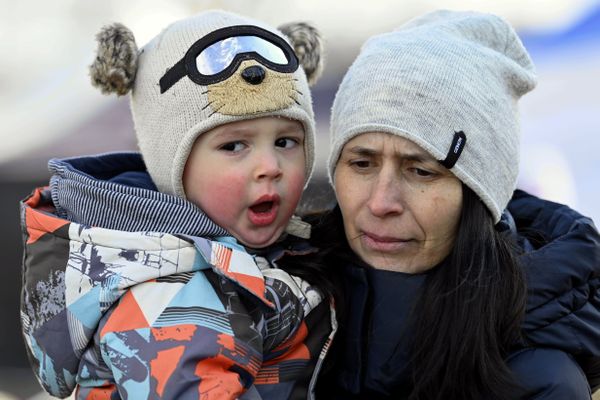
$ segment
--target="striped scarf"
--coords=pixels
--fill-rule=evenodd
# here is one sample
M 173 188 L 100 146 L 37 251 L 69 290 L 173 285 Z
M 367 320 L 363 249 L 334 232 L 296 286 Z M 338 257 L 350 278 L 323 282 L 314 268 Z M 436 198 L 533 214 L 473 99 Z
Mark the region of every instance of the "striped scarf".
M 52 176 L 50 181 L 51 193 L 57 216 L 77 223 L 96 227 L 133 232 L 138 231 L 150 231 L 206 237 L 227 236 L 227 231 L 217 225 L 197 206 L 186 200 L 147 188 L 153 187 L 140 154 L 131 152 L 121 152 L 89 156 L 50 160 L 48 166 Z M 120 183 L 119 177 L 128 173 L 134 173 L 148 181 L 141 187 Z

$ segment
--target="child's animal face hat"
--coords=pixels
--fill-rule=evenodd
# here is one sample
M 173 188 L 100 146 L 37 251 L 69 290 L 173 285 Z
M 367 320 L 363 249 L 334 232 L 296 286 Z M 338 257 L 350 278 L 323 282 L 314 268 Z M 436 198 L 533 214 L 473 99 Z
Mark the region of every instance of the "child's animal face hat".
M 310 177 L 314 162 L 314 143 L 315 127 L 309 83 L 314 83 L 322 70 L 322 48 L 318 32 L 312 27 L 303 23 L 286 24 L 277 30 L 257 21 L 222 11 L 210 11 L 171 24 L 138 52 L 132 32 L 119 23 L 102 28 L 97 37 L 99 46 L 97 57 L 90 69 L 93 84 L 106 93 L 127 94 L 131 89 L 131 106 L 139 146 L 150 174 L 160 191 L 186 198 L 182 182 L 182 174 L 191 149 L 198 136 L 211 129 L 230 122 L 267 116 L 282 117 L 299 121 L 304 125 L 305 136 L 306 180 Z

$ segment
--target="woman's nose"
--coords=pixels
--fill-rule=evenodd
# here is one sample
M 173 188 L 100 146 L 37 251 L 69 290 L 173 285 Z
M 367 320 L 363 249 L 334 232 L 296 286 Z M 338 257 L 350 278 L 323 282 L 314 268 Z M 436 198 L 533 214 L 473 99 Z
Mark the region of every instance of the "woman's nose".
M 371 213 L 373 215 L 380 218 L 400 214 L 404 211 L 403 200 L 400 188 L 401 182 L 398 180 L 388 176 L 380 175 L 372 186 L 367 203 L 367 206 Z

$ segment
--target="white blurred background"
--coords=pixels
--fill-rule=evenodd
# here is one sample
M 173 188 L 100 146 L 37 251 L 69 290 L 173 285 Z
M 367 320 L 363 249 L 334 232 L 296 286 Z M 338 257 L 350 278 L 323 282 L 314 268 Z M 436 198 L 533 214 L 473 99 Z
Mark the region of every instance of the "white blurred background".
M 210 8 L 220 8 L 248 15 L 276 25 L 297 20 L 309 20 L 320 29 L 326 41 L 327 61 L 324 75 L 314 88 L 314 99 L 318 124 L 318 180 L 324 176 L 324 161 L 327 154 L 329 111 L 338 82 L 368 36 L 393 29 L 408 19 L 437 8 L 468 9 L 496 13 L 508 19 L 519 32 L 537 67 L 539 75 L 539 86 L 521 101 L 522 145 L 520 187 L 546 198 L 569 205 L 598 222 L 600 215 L 600 0 L 395 0 L 296 1 L 264 0 L 195 1 L 189 0 L 106 0 L 102 1 L 76 0 L 32 1 L 0 0 L 0 209 L 6 222 L 2 231 L 2 254 L 6 254 L 8 274 L 0 284 L 0 320 L 11 328 L 0 334 L 0 389 L 6 397 L 27 398 L 39 391 L 29 372 L 19 332 L 18 301 L 20 282 L 20 249 L 17 201 L 47 179 L 46 163 L 49 158 L 136 148 L 127 99 L 102 95 L 90 85 L 87 70 L 95 50 L 94 35 L 102 25 L 116 21 L 122 22 L 132 30 L 140 47 L 170 22 Z
M 473 9 L 496 13 L 505 17 L 518 29 L 539 70 L 539 87 L 522 100 L 523 148 L 521 186 L 550 199 L 569 204 L 598 221 L 600 217 L 599 186 L 600 158 L 596 154 L 600 147 L 600 124 L 596 121 L 600 110 L 600 8 L 598 0 L 476 1 L 396 1 L 382 0 L 370 2 L 355 0 L 325 2 L 316 0 L 290 1 L 263 0 L 247 1 L 209 1 L 107 0 L 100 2 L 69 0 L 43 2 L 2 0 L 0 82 L 0 177 L 9 180 L 21 180 L 44 176 L 46 158 L 136 147 L 126 98 L 104 97 L 88 83 L 87 68 L 95 51 L 94 35 L 102 25 L 114 21 L 122 22 L 132 29 L 140 47 L 170 22 L 209 8 L 222 8 L 256 17 L 275 25 L 294 20 L 309 20 L 320 28 L 326 40 L 328 61 L 324 76 L 315 89 L 315 103 L 319 120 L 320 168 L 327 151 L 328 121 L 331 99 L 341 76 L 367 36 L 394 28 L 407 19 L 436 8 Z

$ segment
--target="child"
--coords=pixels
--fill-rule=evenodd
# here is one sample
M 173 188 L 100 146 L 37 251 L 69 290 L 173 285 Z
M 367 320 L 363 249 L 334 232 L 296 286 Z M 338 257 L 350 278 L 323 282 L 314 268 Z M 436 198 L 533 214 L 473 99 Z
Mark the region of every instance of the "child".
M 92 82 L 104 92 L 131 93 L 131 107 L 141 153 L 117 153 L 50 161 L 51 179 L 49 188 L 37 189 L 22 205 L 22 220 L 25 243 L 22 309 L 23 328 L 33 368 L 44 388 L 54 396 L 67 397 L 77 385 L 76 398 L 133 398 L 278 399 L 311 397 L 320 362 L 336 328 L 332 312 L 318 289 L 276 267 L 299 255 L 315 252 L 301 237 L 308 238 L 306 225 L 291 218 L 313 166 L 314 120 L 308 83 L 315 80 L 321 68 L 319 37 L 313 28 L 304 24 L 289 24 L 278 31 L 253 20 L 214 10 L 172 24 L 138 52 L 132 33 L 119 23 L 105 28 L 98 34 L 99 52 L 91 68 Z

